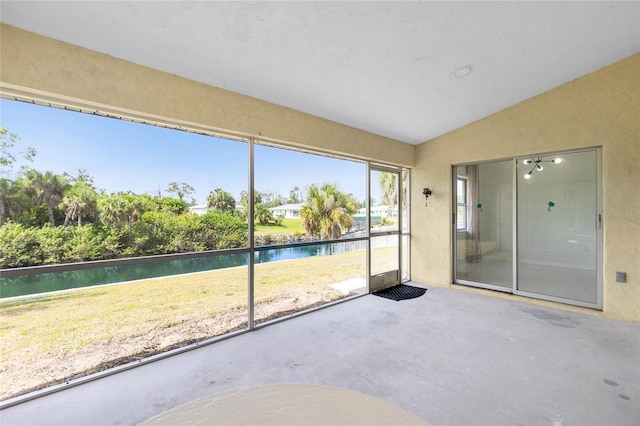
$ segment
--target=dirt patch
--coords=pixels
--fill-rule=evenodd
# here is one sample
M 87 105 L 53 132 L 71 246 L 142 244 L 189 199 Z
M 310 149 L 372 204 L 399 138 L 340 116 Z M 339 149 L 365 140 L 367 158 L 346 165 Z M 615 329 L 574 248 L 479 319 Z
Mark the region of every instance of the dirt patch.
M 55 385 L 69 382 L 75 379 L 118 366 L 141 360 L 147 357 L 235 331 L 247 329 L 247 308 L 235 308 L 209 316 L 185 315 L 174 317 L 167 317 L 161 322 L 152 325 L 142 332 L 84 345 L 75 350 L 57 348 L 44 352 L 37 348 L 11 352 L 3 358 L 0 370 L 0 399 L 4 400 Z M 258 302 L 254 309 L 256 323 L 261 323 L 330 302 L 345 296 L 331 290 L 312 292 L 303 291 L 285 294 Z

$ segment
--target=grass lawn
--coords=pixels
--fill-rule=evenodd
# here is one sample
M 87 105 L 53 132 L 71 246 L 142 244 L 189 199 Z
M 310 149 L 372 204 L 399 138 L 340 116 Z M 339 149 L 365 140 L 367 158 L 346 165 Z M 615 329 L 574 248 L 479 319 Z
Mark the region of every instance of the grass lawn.
M 278 234 L 297 234 L 295 233 L 304 234 L 305 232 L 304 228 L 302 225 L 302 219 L 290 218 L 284 218 L 281 226 L 255 225 L 255 235 Z
M 247 324 L 247 266 L 151 279 L 118 285 L 104 286 L 18 300 L 0 301 L 0 399 L 4 399 L 139 359 L 174 348 L 245 328 Z M 365 276 L 365 251 L 259 264 L 255 266 L 255 321 L 261 322 L 341 298 L 346 296 L 328 286 L 334 283 Z M 390 256 L 375 256 L 379 259 L 394 258 Z

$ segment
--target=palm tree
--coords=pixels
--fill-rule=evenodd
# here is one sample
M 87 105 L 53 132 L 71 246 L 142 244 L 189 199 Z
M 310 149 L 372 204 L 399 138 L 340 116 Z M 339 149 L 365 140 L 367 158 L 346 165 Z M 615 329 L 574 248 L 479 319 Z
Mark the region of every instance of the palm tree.
M 132 223 L 140 220 L 145 212 L 152 211 L 157 208 L 157 204 L 152 196 L 146 194 L 138 195 L 130 191 L 126 193 L 118 193 L 117 196 L 122 198 L 127 205 L 130 211 L 128 221 Z
M 246 191 L 241 191 L 240 196 L 240 205 L 243 206 L 247 207 L 248 205 L 248 192 Z M 255 205 L 259 204 L 263 202 L 262 194 L 254 189 L 254 193 L 253 204 Z
M 133 207 L 127 199 L 119 195 L 105 196 L 98 200 L 98 208 L 100 221 L 105 224 L 112 224 L 116 226 L 120 226 L 126 224 L 131 224 L 134 212 Z
M 77 182 L 85 182 L 92 185 L 93 183 L 93 177 L 88 174 L 85 169 L 77 169 L 77 173 L 75 175 L 66 172 L 62 175 L 66 178 L 72 183 L 74 184 Z
M 64 196 L 61 205 L 65 209 L 65 213 L 64 226 L 67 226 L 69 220 L 78 220 L 78 226 L 82 226 L 82 211 L 86 204 L 84 200 L 76 194 L 70 194 L 72 195 Z
M 76 182 L 62 199 L 61 207 L 65 208 L 65 216 L 64 225 L 66 226 L 69 220 L 77 220 L 78 227 L 82 225 L 82 217 L 94 212 L 95 211 L 96 197 L 95 191 L 89 181 L 85 180 L 76 180 Z
M 301 211 L 301 216 L 303 220 L 303 225 L 308 235 L 316 235 L 319 233 L 322 239 L 335 239 L 340 238 L 343 230 L 347 230 L 351 228 L 353 224 L 353 218 L 351 215 L 356 212 L 355 203 L 352 197 L 339 191 L 336 185 L 332 184 L 325 184 L 319 188 L 314 184 L 309 187 L 309 194 L 306 202 Z
M 399 186 L 397 183 L 397 174 L 393 173 L 382 172 L 379 176 L 379 181 L 382 191 L 383 203 L 389 205 L 393 208 L 397 206 L 398 202 L 398 194 Z M 406 198 L 407 180 L 407 174 L 406 170 L 402 172 L 401 184 L 402 204 L 403 208 L 406 207 L 407 197 Z
M 254 209 L 254 220 L 258 222 L 259 225 L 267 225 L 271 223 L 274 219 L 273 214 L 269 209 L 267 204 L 262 203 L 258 203 L 260 204 L 255 204 Z
M 379 182 L 381 187 L 382 193 L 383 203 L 393 207 L 397 206 L 398 194 L 397 179 L 397 175 L 394 173 L 381 172 L 379 176 Z
M 67 180 L 62 176 L 56 175 L 49 171 L 43 174 L 33 168 L 26 172 L 26 186 L 31 192 L 33 206 L 46 205 L 51 226 L 55 226 L 55 222 L 53 208 L 59 205 L 62 200 L 65 187 L 67 186 Z
M 210 193 L 207 199 L 207 207 L 222 212 L 228 212 L 232 213 L 235 211 L 236 203 L 235 199 L 233 197 L 229 192 L 225 191 L 220 188 L 216 188 L 215 190 Z
M 0 178 L 0 226 L 4 223 L 11 209 L 11 201 L 13 197 L 17 190 L 17 186 L 14 181 L 4 178 Z

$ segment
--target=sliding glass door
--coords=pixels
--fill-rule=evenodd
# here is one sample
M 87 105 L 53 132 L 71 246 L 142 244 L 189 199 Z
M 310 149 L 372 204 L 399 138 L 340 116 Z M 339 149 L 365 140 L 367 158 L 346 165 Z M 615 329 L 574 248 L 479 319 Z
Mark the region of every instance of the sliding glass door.
M 601 242 L 599 162 L 597 149 L 578 152 L 535 156 L 496 162 L 458 166 L 453 167 L 454 249 L 454 276 L 457 283 L 511 292 L 528 296 L 597 308 L 602 307 L 601 262 Z
M 456 213 L 456 269 L 456 281 L 471 283 L 480 283 L 490 287 L 513 288 L 513 231 L 512 218 L 513 166 L 511 160 L 498 162 L 455 167 Z
M 518 200 L 518 291 L 595 304 L 598 300 L 598 280 L 597 269 L 599 219 L 597 203 L 597 151 L 587 151 L 548 156 L 537 156 L 517 160 Z

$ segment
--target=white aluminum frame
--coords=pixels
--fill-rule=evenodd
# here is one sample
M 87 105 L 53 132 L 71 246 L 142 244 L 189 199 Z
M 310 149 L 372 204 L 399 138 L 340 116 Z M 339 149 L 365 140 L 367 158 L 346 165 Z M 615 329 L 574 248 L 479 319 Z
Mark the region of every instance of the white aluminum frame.
M 248 135 L 219 130 L 190 123 L 181 124 L 169 121 L 162 121 L 143 114 L 113 110 L 50 96 L 46 96 L 33 92 L 2 87 L 0 91 L 0 97 L 7 99 L 116 119 L 194 133 L 247 143 L 249 168 L 248 175 L 248 247 L 227 250 L 173 254 L 77 263 L 0 270 L 0 277 L 5 277 L 93 268 L 103 266 L 115 266 L 136 263 L 154 262 L 161 259 L 199 257 L 209 255 L 213 256 L 240 253 L 248 253 L 248 317 L 247 328 L 214 337 L 107 370 L 0 402 L 0 410 L 40 397 L 174 355 L 188 351 L 279 322 L 364 296 L 370 292 L 371 269 L 370 188 L 372 170 L 384 171 L 398 174 L 398 232 L 392 230 L 391 234 L 398 234 L 398 279 L 402 283 L 402 238 L 406 235 L 409 239 L 407 250 L 410 250 L 410 226 L 403 233 L 400 208 L 404 194 L 402 190 L 402 171 L 407 170 L 407 194 L 410 194 L 410 172 L 408 168 L 385 165 L 354 157 L 337 155 L 333 153 L 303 148 L 280 141 L 271 141 L 262 137 L 258 139 Z M 364 163 L 366 167 L 366 197 L 367 213 L 366 220 L 367 230 L 366 237 L 351 239 L 327 240 L 262 247 L 256 249 L 253 236 L 254 230 L 254 210 L 253 206 L 255 146 L 258 142 L 265 145 Z M 354 241 L 367 240 L 366 267 L 366 293 L 347 297 L 259 324 L 255 323 L 254 312 L 255 285 L 254 278 L 255 252 L 267 249 L 307 245 L 318 245 Z M 407 200 L 407 218 L 410 224 L 410 196 Z M 410 257 L 407 262 L 409 269 L 408 277 L 410 278 Z
M 512 221 L 513 230 L 512 275 L 512 288 L 465 280 L 457 279 L 457 230 L 456 209 L 457 205 L 456 192 L 456 167 L 468 165 L 493 163 L 506 160 L 500 159 L 476 163 L 452 164 L 452 173 L 451 186 L 453 218 L 452 225 L 453 230 L 452 237 L 452 283 L 510 293 L 516 295 L 594 309 L 603 310 L 603 211 L 602 204 L 603 196 L 602 173 L 602 147 L 591 147 L 583 149 L 532 154 L 510 158 L 513 164 L 512 183 L 513 216 Z M 517 165 L 518 159 L 532 157 L 568 154 L 595 151 L 596 155 L 596 209 L 595 216 L 596 238 L 596 302 L 593 303 L 518 290 L 518 205 L 517 201 L 518 191 Z

